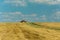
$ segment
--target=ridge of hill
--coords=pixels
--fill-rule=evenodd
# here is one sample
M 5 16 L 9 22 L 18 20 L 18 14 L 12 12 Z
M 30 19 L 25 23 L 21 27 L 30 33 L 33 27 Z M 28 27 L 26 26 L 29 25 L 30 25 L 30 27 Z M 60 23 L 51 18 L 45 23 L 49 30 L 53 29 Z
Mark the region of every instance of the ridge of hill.
M 50 26 L 44 25 L 44 23 L 37 24 L 37 23 L 32 23 L 32 22 L 22 22 L 22 23 L 18 22 L 17 23 L 0 23 L 0 40 L 60 40 L 60 30 L 58 30 L 54 28 L 60 28 L 56 26 L 56 27 L 53 27 L 51 24 Z M 50 26 L 52 26 L 51 28 Z M 43 25 L 42 25 L 43 24 Z

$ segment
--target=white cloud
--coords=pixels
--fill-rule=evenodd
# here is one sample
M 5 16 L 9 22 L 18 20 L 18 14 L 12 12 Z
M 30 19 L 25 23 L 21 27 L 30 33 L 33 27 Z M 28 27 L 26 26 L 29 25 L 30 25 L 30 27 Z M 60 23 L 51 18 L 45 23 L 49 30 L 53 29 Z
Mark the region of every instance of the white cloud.
M 43 15 L 39 18 L 42 20 L 47 20 L 46 15 Z
M 27 6 L 27 1 L 25 0 L 4 0 L 4 4 L 5 3 L 17 6 Z M 60 0 L 28 0 L 31 4 L 31 2 L 34 3 L 41 3 L 52 4 L 52 5 L 55 4 L 60 4 Z
M 10 4 L 14 6 L 26 6 L 28 4 L 24 1 L 26 0 L 4 0 L 4 3 Z
M 0 12 L 0 14 L 5 15 L 14 15 L 12 16 L 16 15 L 20 15 L 22 17 L 36 17 L 38 15 L 34 13 L 30 14 L 24 14 L 21 12 Z
M 60 0 L 29 0 L 30 2 L 35 3 L 41 3 L 52 4 L 60 4 Z
M 21 15 L 23 13 L 19 12 L 2 12 L 0 13 L 6 14 L 17 15 Z
M 1 16 L 0 20 L 1 18 L 5 20 L 9 20 L 10 22 L 10 18 L 12 21 L 13 19 L 17 20 L 21 18 L 22 19 L 31 21 L 36 19 L 34 18 L 38 15 L 34 13 L 30 14 L 24 14 L 21 12 L 0 12 L 1 15 L 0 18 Z
M 34 20 L 38 20 L 36 21 L 41 20 L 37 17 L 35 17 Z
M 4 21 L 5 20 L 11 21 L 10 20 L 12 21 L 14 18 L 17 22 L 18 21 L 20 20 L 18 19 L 22 20 L 33 21 L 31 20 L 37 21 L 42 20 L 43 21 L 47 21 L 47 19 L 46 15 L 43 15 L 39 17 L 36 16 L 39 16 L 35 13 L 29 14 L 24 14 L 21 12 L 1 12 L 2 14 L 0 17 L 3 17 Z M 20 19 L 20 18 L 21 18 L 22 19 Z
M 46 15 L 41 15 L 39 18 L 38 15 L 35 13 L 29 14 L 25 14 L 21 12 L 0 12 L 2 15 L 0 16 L 1 18 L 0 19 L 3 18 L 5 22 L 6 20 L 11 21 L 9 20 L 14 21 L 12 20 L 17 21 L 23 20 L 30 21 L 47 21 L 47 19 Z M 59 14 L 59 13 L 58 12 L 58 14 Z
M 9 14 L 18 15 L 22 15 L 22 13 L 20 12 L 12 12 Z
M 17 16 L 23 14 L 20 12 L 0 12 L 0 18 L 6 18 L 4 19 L 12 18 L 16 18 Z
M 59 20 L 60 18 L 60 11 L 57 12 L 52 15 L 53 18 Z
M 31 16 L 36 17 L 38 15 L 34 13 L 32 14 L 31 15 Z
M 39 17 L 35 17 L 34 20 L 37 21 L 47 21 L 47 19 L 46 15 L 42 15 Z
M 40 4 L 41 3 L 54 5 L 56 4 L 60 4 L 60 0 L 27 0 L 29 1 L 27 2 L 26 0 L 4 0 L 4 3 L 7 4 L 11 4 L 12 6 L 16 6 L 16 7 L 20 6 L 24 6 L 24 7 L 28 5 L 28 3 L 29 2 L 32 3 L 36 3 Z
M 36 14 L 23 14 L 20 16 L 25 17 L 36 17 L 38 15 Z

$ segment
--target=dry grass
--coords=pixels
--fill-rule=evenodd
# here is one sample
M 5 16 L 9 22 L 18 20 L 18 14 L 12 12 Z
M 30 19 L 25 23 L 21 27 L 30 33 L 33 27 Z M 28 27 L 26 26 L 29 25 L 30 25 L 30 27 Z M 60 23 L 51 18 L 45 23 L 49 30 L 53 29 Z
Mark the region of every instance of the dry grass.
M 28 21 L 28 23 L 21 23 L 17 22 L 19 23 L 0 23 L 0 40 L 60 40 L 60 31 L 56 31 L 55 29 L 51 29 L 53 26 L 53 28 L 57 27 L 55 28 L 59 28 L 56 26 L 59 26 L 60 27 L 58 24 L 60 24 L 60 23 L 36 23 L 31 25 Z M 42 24 L 44 27 L 41 27 Z M 40 28 L 35 28 L 37 27 L 39 27 Z M 52 27 L 50 28 L 46 28 L 49 27 Z M 35 26 L 36 26 L 36 27 L 35 27 Z M 46 26 L 47 26 L 47 27 L 46 27 Z

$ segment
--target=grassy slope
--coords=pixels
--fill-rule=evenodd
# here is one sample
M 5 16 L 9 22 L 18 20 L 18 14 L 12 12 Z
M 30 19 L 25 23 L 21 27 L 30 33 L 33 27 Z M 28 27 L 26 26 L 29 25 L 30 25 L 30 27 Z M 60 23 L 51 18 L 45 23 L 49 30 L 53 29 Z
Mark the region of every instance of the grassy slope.
M 60 40 L 60 31 L 56 31 L 55 27 L 52 26 L 52 25 L 48 26 L 43 23 L 37 23 L 39 24 L 35 23 L 31 23 L 27 22 L 29 23 L 0 23 L 0 40 Z M 58 27 L 56 26 L 56 28 L 60 28 Z M 49 25 L 49 23 L 47 24 Z M 54 26 L 54 23 L 53 24 Z M 51 29 L 52 28 L 54 29 Z

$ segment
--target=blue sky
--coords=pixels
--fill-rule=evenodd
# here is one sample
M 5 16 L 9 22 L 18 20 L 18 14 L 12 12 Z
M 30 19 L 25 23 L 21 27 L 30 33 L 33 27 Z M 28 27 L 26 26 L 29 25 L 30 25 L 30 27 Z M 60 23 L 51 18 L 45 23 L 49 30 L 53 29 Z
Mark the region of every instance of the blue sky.
M 0 22 L 17 22 L 23 20 L 25 20 L 33 22 L 60 22 L 60 0 L 0 0 Z

